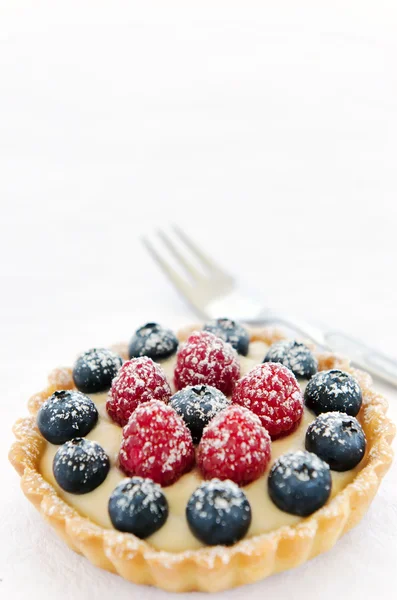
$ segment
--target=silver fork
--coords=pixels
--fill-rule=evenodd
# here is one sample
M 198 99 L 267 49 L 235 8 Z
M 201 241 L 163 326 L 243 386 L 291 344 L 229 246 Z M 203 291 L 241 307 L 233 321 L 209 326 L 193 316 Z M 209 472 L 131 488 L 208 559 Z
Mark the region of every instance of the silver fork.
M 151 255 L 167 276 L 200 318 L 206 320 L 221 317 L 229 317 L 253 325 L 259 325 L 275 323 L 283 325 L 303 336 L 324 349 L 346 354 L 356 366 L 363 369 L 397 387 L 397 362 L 384 354 L 341 332 L 335 331 L 324 331 L 292 316 L 277 313 L 263 307 L 262 303 L 242 290 L 235 277 L 228 273 L 201 249 L 178 226 L 172 226 L 172 236 L 162 231 L 158 231 L 158 238 L 167 248 L 187 276 L 182 276 L 145 236 L 142 241 Z M 196 267 L 192 259 L 192 257 L 200 267 Z

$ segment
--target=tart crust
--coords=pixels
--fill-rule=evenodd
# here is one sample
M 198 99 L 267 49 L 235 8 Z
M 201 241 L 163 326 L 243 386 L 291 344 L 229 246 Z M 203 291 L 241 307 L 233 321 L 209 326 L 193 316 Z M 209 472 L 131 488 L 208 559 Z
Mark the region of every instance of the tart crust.
M 347 359 L 333 354 L 315 352 L 320 369 L 340 368 L 350 373 L 358 380 L 363 392 L 363 403 L 360 413 L 360 419 L 366 435 L 368 448 L 363 467 L 352 481 L 325 506 L 307 518 L 292 526 L 284 526 L 271 532 L 243 540 L 231 547 L 209 547 L 177 553 L 158 551 L 133 535 L 102 528 L 80 514 L 65 502 L 39 472 L 39 462 L 45 443 L 37 428 L 35 415 L 43 402 L 57 389 L 70 389 L 74 386 L 70 369 L 56 369 L 50 374 L 47 388 L 31 398 L 28 405 L 31 416 L 17 421 L 14 427 L 16 441 L 10 449 L 9 459 L 21 477 L 21 487 L 26 496 L 72 549 L 88 558 L 94 565 L 118 574 L 134 583 L 151 585 L 173 592 L 200 591 L 215 592 L 254 582 L 273 574 L 297 566 L 332 547 L 341 536 L 360 521 L 375 495 L 381 480 L 390 466 L 393 455 L 391 445 L 396 428 L 386 415 L 387 401 L 373 390 L 371 376 L 351 367 Z M 266 327 L 250 329 L 251 342 L 257 340 L 270 344 L 285 337 L 278 329 Z M 192 330 L 201 329 L 201 325 L 194 325 L 179 332 L 179 340 L 185 340 Z M 126 358 L 126 345 L 112 347 Z

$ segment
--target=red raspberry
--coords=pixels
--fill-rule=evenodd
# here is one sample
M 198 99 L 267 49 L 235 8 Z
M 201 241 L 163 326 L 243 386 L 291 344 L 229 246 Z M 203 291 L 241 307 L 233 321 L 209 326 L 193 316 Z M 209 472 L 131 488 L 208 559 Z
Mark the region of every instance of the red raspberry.
M 202 331 L 191 334 L 186 343 L 178 352 L 174 376 L 175 385 L 178 390 L 189 385 L 206 384 L 216 387 L 226 395 L 231 395 L 235 384 L 240 375 L 240 368 L 236 351 L 230 345 L 211 333 Z
M 107 411 L 112 420 L 123 426 L 127 423 L 130 416 L 141 403 L 153 400 L 160 400 L 167 403 L 171 395 L 171 390 L 165 375 L 160 366 L 155 363 L 148 357 L 140 357 L 125 362 L 114 379 L 113 379 L 106 406 Z
M 181 417 L 169 406 L 160 401 L 152 401 L 141 405 L 135 410 L 123 431 L 123 438 L 120 449 L 119 460 L 120 466 L 127 475 L 134 475 L 151 478 L 155 482 L 164 486 L 172 484 L 184 473 L 192 468 L 195 456 L 191 434 Z
M 242 407 L 235 405 L 225 409 L 215 416 L 205 429 L 198 448 L 197 463 L 205 479 L 217 478 L 223 480 L 229 479 L 240 485 L 245 485 L 260 477 L 264 472 L 269 462 L 271 453 L 271 440 L 269 434 L 262 426 L 259 418 L 250 411 Z
M 303 412 L 303 396 L 296 378 L 288 368 L 278 363 L 267 362 L 254 368 L 237 383 L 233 394 L 232 401 L 249 409 L 259 416 L 263 425 L 273 439 L 289 434 L 296 429 L 301 420 Z

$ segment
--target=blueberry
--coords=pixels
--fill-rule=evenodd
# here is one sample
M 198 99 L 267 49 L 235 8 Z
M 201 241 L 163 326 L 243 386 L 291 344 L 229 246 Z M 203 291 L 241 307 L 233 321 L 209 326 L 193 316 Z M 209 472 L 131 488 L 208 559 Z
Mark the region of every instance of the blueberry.
M 117 530 L 134 534 L 141 539 L 147 538 L 161 528 L 167 520 L 168 514 L 168 505 L 167 500 L 161 489 L 161 487 L 150 479 L 146 479 L 139 477 L 134 477 L 126 481 L 122 481 L 115 489 L 110 497 L 108 507 L 109 515 L 113 525 Z
M 331 492 L 332 482 L 329 465 L 316 455 L 306 451 L 295 451 L 281 455 L 276 461 L 271 469 L 268 479 L 268 491 L 271 499 L 280 510 L 292 514 L 304 517 L 311 514 L 323 506 L 329 498 Z
M 37 424 L 41 433 L 46 440 L 53 444 L 61 444 L 73 438 L 87 435 L 93 428 L 96 424 L 98 419 L 98 412 L 93 401 L 82 393 L 77 391 L 56 391 L 51 397 L 44 402 L 39 411 L 37 417 Z
M 309 379 L 318 371 L 318 362 L 308 347 L 303 344 L 296 341 L 288 341 L 282 340 L 271 345 L 265 357 L 263 362 L 275 362 L 280 363 L 291 370 L 297 378 Z
M 356 416 L 361 408 L 362 400 L 362 393 L 359 385 L 355 379 L 349 374 L 337 369 L 326 371 L 322 371 L 313 376 L 306 386 L 304 397 L 306 406 L 316 414 L 333 411 L 337 411 L 345 413 L 352 416 Z
M 202 542 L 210 546 L 217 545 L 231 546 L 245 536 L 251 523 L 251 507 L 245 494 L 236 484 L 230 481 L 222 481 L 214 479 L 203 483 L 193 493 L 188 502 L 186 510 L 186 516 L 189 527 L 194 536 Z
M 79 390 L 85 393 L 95 393 L 107 391 L 111 387 L 111 383 L 113 379 L 122 365 L 122 358 L 110 350 L 102 348 L 94 348 L 85 352 L 79 356 L 73 367 L 73 379 L 76 386 Z
M 194 444 L 198 444 L 202 436 L 203 430 L 215 415 L 232 403 L 220 390 L 208 385 L 196 385 L 194 386 L 187 386 L 172 396 L 170 403 L 172 407 L 183 419 L 191 432 Z
M 339 412 L 329 412 L 320 414 L 308 428 L 306 433 L 305 444 L 307 450 L 316 454 L 323 460 L 328 463 L 331 469 L 337 471 L 346 471 L 352 469 L 360 462 L 364 455 L 366 446 L 366 439 L 362 427 L 356 418 Z
M 101 446 L 96 442 L 82 438 L 74 438 L 63 445 L 59 448 L 54 457 L 53 464 L 53 470 L 54 476 L 59 486 L 67 492 L 75 494 L 84 494 L 92 491 L 100 485 L 106 478 L 110 467 L 109 458 Z
M 203 329 L 214 334 L 232 345 L 238 353 L 244 356 L 248 355 L 249 343 L 249 335 L 247 330 L 240 324 L 230 319 L 224 318 L 221 318 L 207 322 L 204 326 Z
M 170 330 L 162 327 L 156 323 L 147 323 L 136 331 L 129 344 L 129 358 L 146 356 L 155 361 L 163 360 L 175 354 L 178 346 L 178 340 L 174 333 Z

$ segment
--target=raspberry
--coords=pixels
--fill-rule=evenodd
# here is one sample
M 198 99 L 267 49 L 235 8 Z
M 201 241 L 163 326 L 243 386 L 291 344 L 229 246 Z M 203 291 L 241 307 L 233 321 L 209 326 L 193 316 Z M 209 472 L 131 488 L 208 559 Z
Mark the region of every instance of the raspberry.
M 254 368 L 237 383 L 233 394 L 232 401 L 249 409 L 257 415 L 273 439 L 289 434 L 296 429 L 301 420 L 303 412 L 303 398 L 301 390 L 295 377 L 289 369 L 278 363 L 267 362 L 259 365 Z
M 231 345 L 211 333 L 202 331 L 191 334 L 186 343 L 177 353 L 177 360 L 174 375 L 175 386 L 179 390 L 186 386 L 204 384 L 214 386 L 226 395 L 231 395 L 235 384 L 240 375 L 240 368 L 236 352 Z
M 235 404 L 216 415 L 205 429 L 198 448 L 197 460 L 199 468 L 206 479 L 217 478 L 223 480 L 229 479 L 240 485 L 244 485 L 253 481 L 263 474 L 269 462 L 271 453 L 271 440 L 269 434 L 262 426 L 259 418 L 250 411 Z
M 123 431 L 123 438 L 120 449 L 119 460 L 120 466 L 127 475 L 135 475 L 150 479 L 159 484 L 165 486 L 172 484 L 184 473 L 192 468 L 195 456 L 193 444 L 191 435 L 182 418 L 169 406 L 160 401 L 152 401 L 141 405 L 135 410 Z
M 112 420 L 122 426 L 126 425 L 130 416 L 141 403 L 153 400 L 160 400 L 167 403 L 171 395 L 171 390 L 165 375 L 160 366 L 156 364 L 148 357 L 142 357 L 126 361 L 119 371 L 117 376 L 113 379 L 106 406 L 107 411 Z

